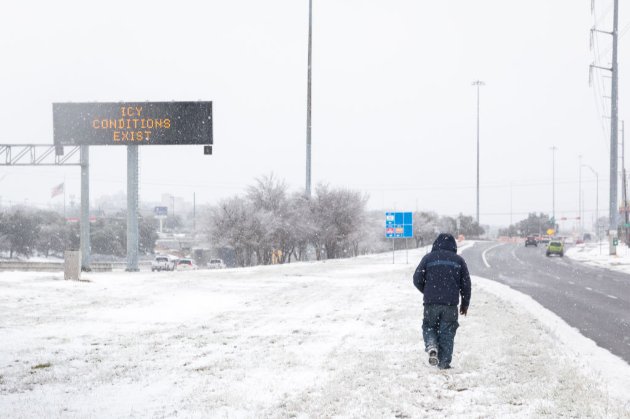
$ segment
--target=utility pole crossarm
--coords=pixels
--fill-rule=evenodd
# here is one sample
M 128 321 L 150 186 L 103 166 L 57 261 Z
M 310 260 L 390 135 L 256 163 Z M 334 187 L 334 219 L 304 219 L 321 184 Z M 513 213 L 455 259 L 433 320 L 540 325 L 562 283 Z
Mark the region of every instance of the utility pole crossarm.
M 592 64 L 590 66 L 591 68 L 595 68 L 607 71 L 613 71 L 613 68 L 609 67 L 603 67 L 598 65 Z
M 593 32 L 605 34 L 610 35 L 614 35 L 614 32 L 605 31 L 598 29 L 594 27 L 592 29 L 591 27 L 591 32 Z

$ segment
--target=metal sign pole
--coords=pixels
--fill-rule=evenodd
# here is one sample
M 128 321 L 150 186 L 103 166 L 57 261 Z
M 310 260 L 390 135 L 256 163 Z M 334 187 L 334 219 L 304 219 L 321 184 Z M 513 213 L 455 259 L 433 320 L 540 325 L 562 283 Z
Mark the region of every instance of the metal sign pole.
M 80 228 L 81 269 L 83 271 L 90 271 L 90 252 L 91 248 L 90 243 L 89 201 L 89 146 L 83 144 L 80 148 L 81 185 L 81 205 Z
M 408 261 L 408 243 L 407 238 L 405 238 L 405 242 L 406 254 L 406 264 L 410 263 Z
M 138 205 L 138 145 L 128 145 L 127 148 L 127 266 L 126 271 L 138 271 Z
M 392 263 L 395 264 L 395 238 L 392 238 L 393 247 L 392 248 Z

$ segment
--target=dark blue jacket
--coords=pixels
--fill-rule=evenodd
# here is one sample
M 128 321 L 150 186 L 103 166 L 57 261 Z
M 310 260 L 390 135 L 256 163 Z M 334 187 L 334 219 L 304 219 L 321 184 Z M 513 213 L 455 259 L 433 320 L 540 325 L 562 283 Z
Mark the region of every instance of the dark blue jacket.
M 461 294 L 461 306 L 467 308 L 470 302 L 471 292 L 471 283 L 469 273 L 464 259 L 457 254 L 457 243 L 451 234 L 440 234 L 434 243 L 431 252 L 424 256 L 414 274 L 413 281 L 416 288 L 424 294 L 424 304 L 458 305 Z

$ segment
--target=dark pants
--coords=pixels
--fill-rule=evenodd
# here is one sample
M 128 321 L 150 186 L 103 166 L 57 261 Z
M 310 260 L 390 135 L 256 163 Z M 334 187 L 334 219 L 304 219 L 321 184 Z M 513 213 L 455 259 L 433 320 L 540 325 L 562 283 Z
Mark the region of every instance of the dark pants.
M 438 349 L 438 367 L 449 367 L 452 357 L 455 336 L 458 325 L 458 307 L 446 305 L 424 305 L 424 317 L 422 326 L 423 336 L 425 344 L 425 350 L 434 347 Z

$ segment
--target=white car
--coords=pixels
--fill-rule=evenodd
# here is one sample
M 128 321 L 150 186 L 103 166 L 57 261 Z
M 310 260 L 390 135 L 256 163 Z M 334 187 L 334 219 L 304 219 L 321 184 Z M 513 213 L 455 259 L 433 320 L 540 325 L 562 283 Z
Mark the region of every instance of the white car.
M 167 256 L 156 256 L 155 260 L 153 260 L 151 264 L 151 268 L 152 272 L 157 271 L 171 271 L 175 269 L 175 261 L 171 259 Z
M 226 268 L 226 266 L 222 260 L 220 259 L 211 259 L 207 264 L 207 268 L 212 269 L 222 269 Z
M 179 259 L 176 264 L 176 270 L 195 270 L 197 269 L 197 265 L 190 259 Z

